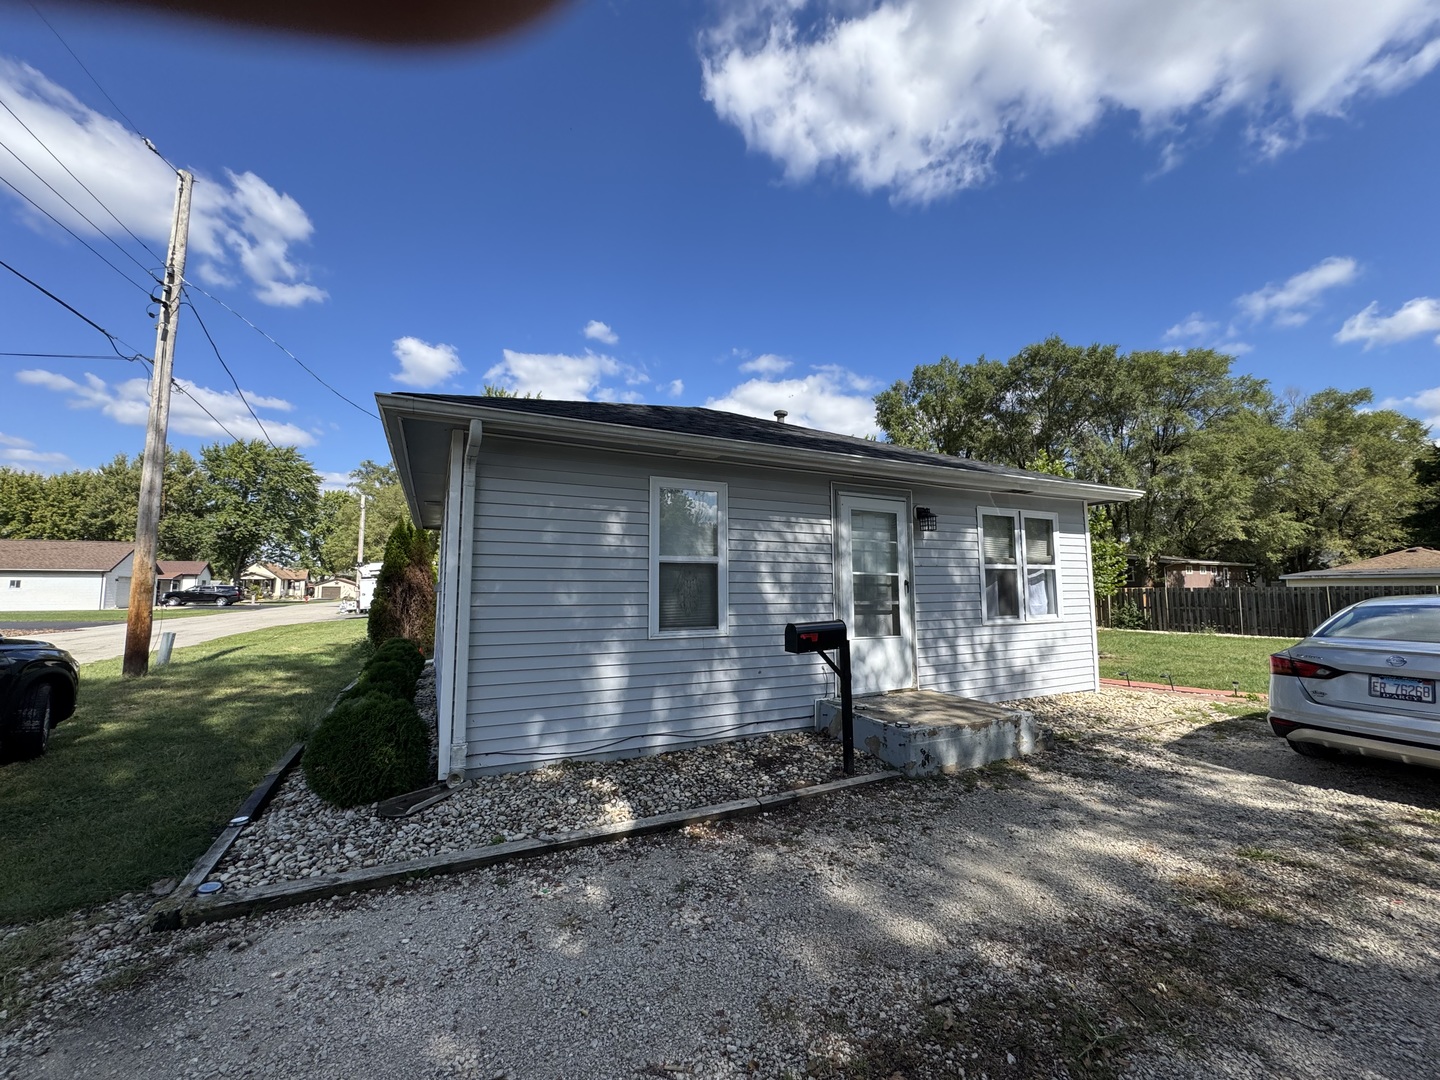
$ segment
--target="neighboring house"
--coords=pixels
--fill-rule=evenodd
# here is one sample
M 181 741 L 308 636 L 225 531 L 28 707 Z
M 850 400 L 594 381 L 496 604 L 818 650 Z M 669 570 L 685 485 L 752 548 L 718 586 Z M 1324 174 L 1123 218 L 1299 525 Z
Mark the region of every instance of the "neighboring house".
M 1424 586 L 1431 589 L 1440 588 L 1440 551 L 1424 547 L 1413 547 L 1376 557 L 1326 569 L 1284 575 L 1280 578 L 1288 588 L 1338 586 Z
M 314 599 L 321 601 L 337 601 L 345 599 L 356 599 L 358 595 L 358 589 L 354 580 L 342 577 L 329 576 L 316 579 L 311 585 L 311 594 Z
M 159 560 L 158 565 L 161 571 L 156 583 L 157 598 L 167 592 L 200 587 L 210 584 L 213 579 L 210 563 L 202 561 Z
M 306 598 L 309 581 L 309 569 L 294 570 L 285 568 L 273 563 L 256 563 L 246 568 L 241 577 L 243 587 L 257 582 L 261 587 L 263 595 L 272 599 L 302 599 Z
M 1255 564 L 1170 556 L 1160 556 L 1155 559 L 1164 582 L 1156 582 L 1168 587 L 1190 588 L 1239 587 L 1249 583 L 1249 575 L 1255 568 Z
M 1134 499 L 1139 493 L 704 409 L 564 401 L 377 394 L 391 452 L 415 522 L 442 530 L 436 656 L 441 776 L 512 771 L 566 758 L 607 758 L 808 727 L 817 701 L 834 690 L 819 658 L 783 652 L 786 623 L 841 618 L 849 625 L 857 694 L 921 687 L 991 700 L 1092 689 L 1098 685 L 1086 505 Z
M 0 611 L 47 611 L 112 609 L 128 607 L 133 564 L 134 543 L 105 541 L 0 540 Z

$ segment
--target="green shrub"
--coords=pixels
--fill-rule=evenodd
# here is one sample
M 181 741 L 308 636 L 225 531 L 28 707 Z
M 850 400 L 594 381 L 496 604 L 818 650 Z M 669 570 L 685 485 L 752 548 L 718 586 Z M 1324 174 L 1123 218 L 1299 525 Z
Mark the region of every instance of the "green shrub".
M 1111 612 L 1110 627 L 1114 629 L 1135 630 L 1143 630 L 1149 628 L 1149 617 L 1147 612 L 1137 605 L 1123 604 L 1115 607 Z
M 400 660 L 377 658 L 364 667 L 355 687 L 345 695 L 347 699 L 359 698 L 371 693 L 379 693 L 413 702 L 417 678 L 408 664 Z
M 398 522 L 387 541 L 382 565 L 371 602 L 367 626 L 369 639 L 376 647 L 395 637 L 414 639 L 426 650 L 433 650 L 436 606 L 434 560 L 436 543 L 432 534 L 403 520 Z
M 429 739 L 424 723 L 411 703 L 380 693 L 344 700 L 324 719 L 306 746 L 301 763 L 309 787 L 324 801 L 336 807 L 350 807 L 377 801 L 419 789 L 431 781 Z
M 391 638 L 376 649 L 372 662 L 383 660 L 404 662 L 412 671 L 417 680 L 423 671 L 425 661 L 424 652 L 415 641 L 405 638 Z

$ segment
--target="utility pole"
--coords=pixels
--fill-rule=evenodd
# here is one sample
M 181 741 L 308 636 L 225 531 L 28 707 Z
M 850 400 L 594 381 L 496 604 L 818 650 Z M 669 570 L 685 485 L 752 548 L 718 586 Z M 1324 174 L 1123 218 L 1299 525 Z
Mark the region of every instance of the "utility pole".
M 356 572 L 356 583 L 358 589 L 359 577 L 359 568 L 364 562 L 364 546 L 366 515 L 366 496 L 362 491 L 360 500 L 359 534 L 358 538 Z
M 147 675 L 155 589 L 154 571 L 158 541 L 158 523 L 161 509 L 175 338 L 184 276 L 193 175 L 183 170 L 178 172 L 177 194 L 157 329 L 156 347 L 150 386 L 150 406 L 144 452 L 123 666 L 124 677 L 138 677 Z

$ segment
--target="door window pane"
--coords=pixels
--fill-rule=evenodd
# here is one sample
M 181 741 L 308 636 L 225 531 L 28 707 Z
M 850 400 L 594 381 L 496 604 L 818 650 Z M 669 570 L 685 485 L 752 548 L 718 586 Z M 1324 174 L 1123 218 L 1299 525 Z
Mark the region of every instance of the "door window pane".
M 850 515 L 853 625 L 850 630 L 855 638 L 900 636 L 900 561 L 897 514 L 856 509 Z
M 899 636 L 901 613 L 898 575 L 880 575 L 856 573 L 852 575 L 854 625 L 851 629 L 854 638 L 865 638 Z

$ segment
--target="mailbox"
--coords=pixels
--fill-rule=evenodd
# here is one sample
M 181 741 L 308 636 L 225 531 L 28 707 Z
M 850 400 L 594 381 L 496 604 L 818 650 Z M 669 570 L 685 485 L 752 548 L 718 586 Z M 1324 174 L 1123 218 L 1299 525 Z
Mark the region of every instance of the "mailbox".
M 809 653 L 837 649 L 848 641 L 846 624 L 842 621 L 832 621 L 792 624 L 787 624 L 785 631 L 785 650 L 791 653 Z

